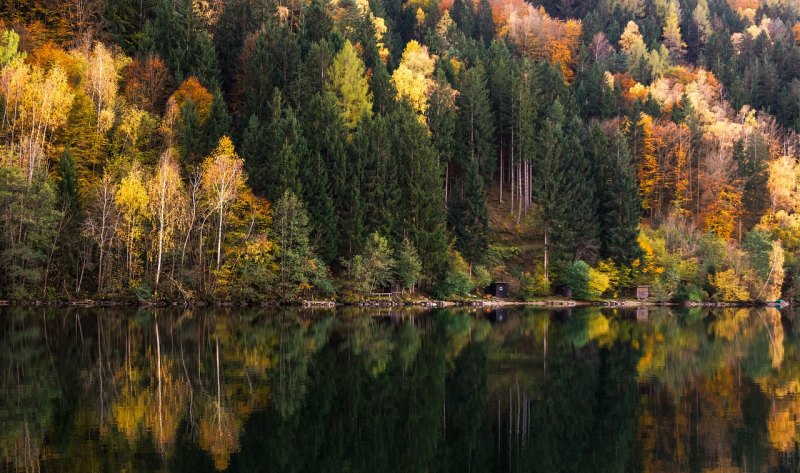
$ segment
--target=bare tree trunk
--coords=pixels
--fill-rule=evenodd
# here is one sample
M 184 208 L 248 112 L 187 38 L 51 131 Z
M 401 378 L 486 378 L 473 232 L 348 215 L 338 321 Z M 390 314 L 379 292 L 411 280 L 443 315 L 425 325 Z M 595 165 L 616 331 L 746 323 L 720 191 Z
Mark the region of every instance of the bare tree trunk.
M 549 282 L 549 274 L 548 270 L 549 260 L 548 250 L 549 240 L 549 230 L 548 225 L 545 225 L 544 238 L 544 253 L 543 264 L 544 276 L 545 282 Z
M 218 231 L 217 254 L 217 259 L 216 266 L 217 272 L 220 268 L 221 262 L 221 242 L 222 236 L 223 214 L 223 207 L 224 206 L 220 205 L 219 210 L 219 224 Z

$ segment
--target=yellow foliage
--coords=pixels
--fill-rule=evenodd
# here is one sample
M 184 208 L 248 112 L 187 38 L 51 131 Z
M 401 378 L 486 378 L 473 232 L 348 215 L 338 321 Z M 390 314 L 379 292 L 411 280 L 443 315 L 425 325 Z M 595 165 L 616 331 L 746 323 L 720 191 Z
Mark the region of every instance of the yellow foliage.
M 424 116 L 428 108 L 428 100 L 434 87 L 434 82 L 431 78 L 434 70 L 436 58 L 429 55 L 427 47 L 421 45 L 413 39 L 407 45 L 402 56 L 399 67 L 392 73 L 392 81 L 395 86 L 398 98 L 408 100 L 422 122 L 424 122 Z
M 704 223 L 707 231 L 712 232 L 724 239 L 728 239 L 732 237 L 742 211 L 742 196 L 741 191 L 729 183 L 725 183 L 717 193 L 713 196 L 713 200 L 710 204 L 705 213 Z
M 728 269 L 708 276 L 710 285 L 715 288 L 717 292 L 714 297 L 716 300 L 730 302 L 749 301 L 749 293 L 745 285 L 739 276 L 733 269 Z
M 653 209 L 656 191 L 661 181 L 661 175 L 656 154 L 656 150 L 659 145 L 659 141 L 653 133 L 653 120 L 649 115 L 642 113 L 637 124 L 640 130 L 641 137 L 640 142 L 638 175 L 640 188 L 640 193 L 643 208 L 649 210 Z

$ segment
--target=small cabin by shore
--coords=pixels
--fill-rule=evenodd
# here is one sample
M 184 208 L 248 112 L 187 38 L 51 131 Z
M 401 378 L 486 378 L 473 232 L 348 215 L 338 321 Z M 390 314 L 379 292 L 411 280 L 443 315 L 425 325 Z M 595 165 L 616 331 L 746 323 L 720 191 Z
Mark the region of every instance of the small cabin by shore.
M 493 282 L 486 288 L 485 293 L 494 297 L 501 298 L 508 297 L 509 293 L 509 283 L 505 282 Z
M 637 286 L 631 287 L 623 291 L 623 292 L 627 297 L 634 298 L 640 301 L 646 301 L 650 296 L 649 292 L 651 287 L 648 285 L 639 285 Z

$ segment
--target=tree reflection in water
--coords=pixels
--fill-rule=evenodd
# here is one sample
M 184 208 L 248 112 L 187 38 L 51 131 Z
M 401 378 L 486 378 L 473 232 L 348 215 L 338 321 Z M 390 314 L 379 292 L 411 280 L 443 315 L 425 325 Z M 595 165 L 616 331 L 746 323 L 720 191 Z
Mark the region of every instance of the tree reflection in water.
M 306 312 L 266 309 L 145 310 L 6 308 L 0 312 L 0 462 L 6 471 L 249 471 L 269 468 L 274 471 L 431 472 L 498 471 L 521 472 L 646 471 L 797 471 L 800 436 L 800 352 L 793 314 L 770 309 L 653 310 L 644 318 L 633 312 L 589 308 L 557 312 L 515 308 L 499 319 L 477 311 L 367 312 L 352 310 Z

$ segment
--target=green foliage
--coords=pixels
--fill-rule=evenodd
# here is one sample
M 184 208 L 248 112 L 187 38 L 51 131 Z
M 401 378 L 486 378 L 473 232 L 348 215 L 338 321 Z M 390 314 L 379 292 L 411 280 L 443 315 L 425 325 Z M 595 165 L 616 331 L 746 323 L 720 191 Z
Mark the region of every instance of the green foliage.
M 346 263 L 355 289 L 365 295 L 378 291 L 391 282 L 394 268 L 396 263 L 388 240 L 377 232 L 373 232 L 367 240 L 363 254 L 356 255 L 352 260 Z
M 463 297 L 467 296 L 473 287 L 470 279 L 469 270 L 469 266 L 461 254 L 454 250 L 451 250 L 448 255 L 449 265 L 444 279 L 442 280 L 432 288 L 432 295 L 439 299 L 447 299 L 456 296 Z
M 522 286 L 522 298 L 527 301 L 536 300 L 543 297 L 549 296 L 551 292 L 550 282 L 544 278 L 544 274 L 540 272 L 533 274 L 527 272 L 522 274 L 521 282 Z
M 337 54 L 327 72 L 327 78 L 326 89 L 335 95 L 345 124 L 349 130 L 353 130 L 364 117 L 370 117 L 372 113 L 372 98 L 365 72 L 364 62 L 358 56 L 350 41 L 345 41 L 342 50 Z
M 422 273 L 422 264 L 416 248 L 408 238 L 404 238 L 402 244 L 397 252 L 396 263 L 394 269 L 396 277 L 402 284 L 404 289 L 408 289 L 413 292 L 414 288 Z
M 608 275 L 593 268 L 583 261 L 579 260 L 570 265 L 561 278 L 561 282 L 572 290 L 573 297 L 580 300 L 598 300 L 602 295 L 610 286 L 610 279 Z
M 309 289 L 309 278 L 312 274 L 320 281 L 326 279 L 325 274 L 320 272 L 309 241 L 310 226 L 308 216 L 303 204 L 293 192 L 287 189 L 276 203 L 274 211 L 274 225 L 273 234 L 277 248 L 277 261 L 279 266 L 278 289 L 281 298 L 285 300 L 293 299 L 305 289 Z
M 144 38 L 141 45 L 145 51 L 158 54 L 166 61 L 173 73 L 178 84 L 190 76 L 196 76 L 205 87 L 219 86 L 219 70 L 216 51 L 210 34 L 203 26 L 195 11 L 192 0 L 160 0 L 156 2 L 153 16 L 144 27 Z
M 2 30 L 0 33 L 0 68 L 15 59 L 25 59 L 26 53 L 18 51 L 19 41 L 19 35 L 13 30 Z
M 57 235 L 58 223 L 63 215 L 57 208 L 56 194 L 52 186 L 44 176 L 38 175 L 29 183 L 17 167 L 0 165 L 0 245 L 0 256 L 3 262 L 0 278 L 0 293 L 5 297 L 16 299 L 30 299 L 41 294 L 41 284 L 47 269 L 48 257 Z

